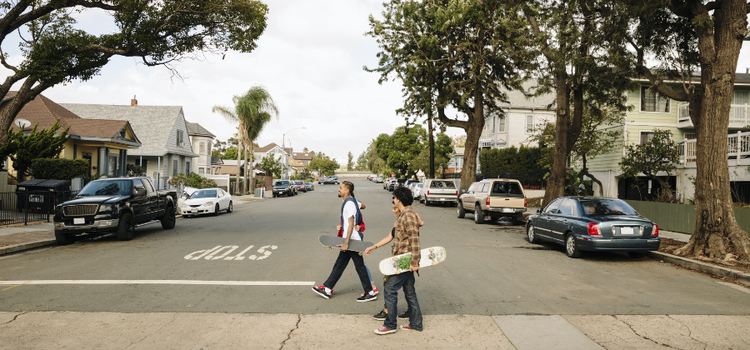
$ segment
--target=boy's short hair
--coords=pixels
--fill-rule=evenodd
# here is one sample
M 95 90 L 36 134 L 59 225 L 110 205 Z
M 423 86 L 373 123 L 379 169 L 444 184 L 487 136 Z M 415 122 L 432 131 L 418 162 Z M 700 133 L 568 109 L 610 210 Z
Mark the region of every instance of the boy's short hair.
M 413 195 L 411 191 L 407 187 L 401 186 L 396 188 L 393 192 L 393 194 L 394 198 L 399 200 L 404 206 L 408 206 L 412 205 L 413 201 Z

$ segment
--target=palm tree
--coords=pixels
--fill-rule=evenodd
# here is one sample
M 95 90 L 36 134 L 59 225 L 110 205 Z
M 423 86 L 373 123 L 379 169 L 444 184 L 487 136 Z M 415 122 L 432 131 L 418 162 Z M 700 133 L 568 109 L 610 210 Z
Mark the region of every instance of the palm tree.
M 245 137 L 250 148 L 250 152 L 251 158 L 254 153 L 254 142 L 258 137 L 265 125 L 271 120 L 272 116 L 278 117 L 279 111 L 268 91 L 263 86 L 254 86 L 240 99 L 237 105 L 237 113 L 245 119 L 244 127 Z M 247 164 L 247 149 L 245 149 L 245 160 L 246 158 L 244 177 L 244 185 L 246 192 L 248 184 L 252 184 L 251 191 L 254 191 L 255 186 L 254 173 L 252 168 L 248 171 Z M 250 174 L 250 178 L 248 182 L 248 172 Z
M 238 123 L 238 166 L 240 165 L 243 152 L 245 161 L 244 168 L 244 187 L 242 193 L 246 193 L 248 188 L 248 170 L 247 166 L 248 160 L 248 144 L 251 149 L 251 155 L 254 151 L 253 142 L 259 135 L 266 123 L 271 119 L 272 115 L 278 117 L 278 109 L 274 103 L 269 93 L 261 86 L 253 86 L 244 96 L 234 96 L 232 100 L 235 106 L 233 111 L 227 107 L 215 106 L 211 109 L 214 113 L 218 113 L 222 115 L 229 121 Z M 237 191 L 239 191 L 239 170 L 236 182 Z M 252 174 L 249 181 L 254 181 Z

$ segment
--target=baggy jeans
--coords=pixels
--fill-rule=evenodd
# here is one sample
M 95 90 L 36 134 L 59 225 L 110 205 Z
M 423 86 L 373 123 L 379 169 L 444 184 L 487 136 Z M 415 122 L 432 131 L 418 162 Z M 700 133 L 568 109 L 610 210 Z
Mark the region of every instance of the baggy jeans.
M 404 288 L 404 295 L 409 308 L 409 325 L 416 330 L 422 331 L 423 327 L 421 310 L 418 301 L 415 289 L 415 282 L 414 273 L 410 271 L 401 274 L 389 276 L 384 286 L 384 296 L 385 302 L 388 312 L 384 323 L 384 327 L 392 329 L 397 329 L 397 314 L 398 290 Z
M 364 264 L 363 257 L 358 254 L 360 253 L 353 251 L 347 250 L 345 251 L 340 251 L 331 273 L 328 278 L 324 283 L 324 286 L 332 290 L 348 265 L 348 264 L 351 259 L 354 263 L 355 268 L 366 294 L 372 292 L 372 286 L 368 277 L 366 266 Z

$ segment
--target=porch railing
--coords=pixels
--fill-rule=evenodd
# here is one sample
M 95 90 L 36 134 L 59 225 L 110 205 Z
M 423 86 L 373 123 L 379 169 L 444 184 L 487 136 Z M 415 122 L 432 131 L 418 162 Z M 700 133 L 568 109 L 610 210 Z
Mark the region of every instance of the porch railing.
M 750 132 L 743 132 L 739 131 L 736 133 L 728 135 L 727 146 L 727 159 L 730 160 L 742 160 L 740 159 L 750 158 Z M 681 164 L 685 165 L 696 162 L 697 144 L 697 140 L 695 139 L 679 142 L 677 146 Z
M 729 127 L 734 128 L 742 128 L 750 125 L 750 105 L 744 104 L 733 104 L 731 106 L 729 120 Z M 689 106 L 686 102 L 678 106 L 678 126 L 683 127 L 689 126 L 692 127 L 693 125 L 689 115 Z

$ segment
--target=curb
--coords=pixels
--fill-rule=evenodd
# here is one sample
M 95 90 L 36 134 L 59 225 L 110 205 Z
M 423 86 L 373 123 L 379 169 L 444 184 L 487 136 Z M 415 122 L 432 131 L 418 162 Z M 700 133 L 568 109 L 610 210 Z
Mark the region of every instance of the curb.
M 747 286 L 750 286 L 750 274 L 698 261 L 666 253 L 655 251 L 650 251 L 646 253 L 650 258 L 663 261 L 686 268 L 712 274 L 718 276 L 736 280 L 741 283 Z
M 47 246 L 56 245 L 57 243 L 55 239 L 50 239 L 46 240 L 42 240 L 33 242 L 24 243 L 5 247 L 0 247 L 0 256 L 18 252 Z

